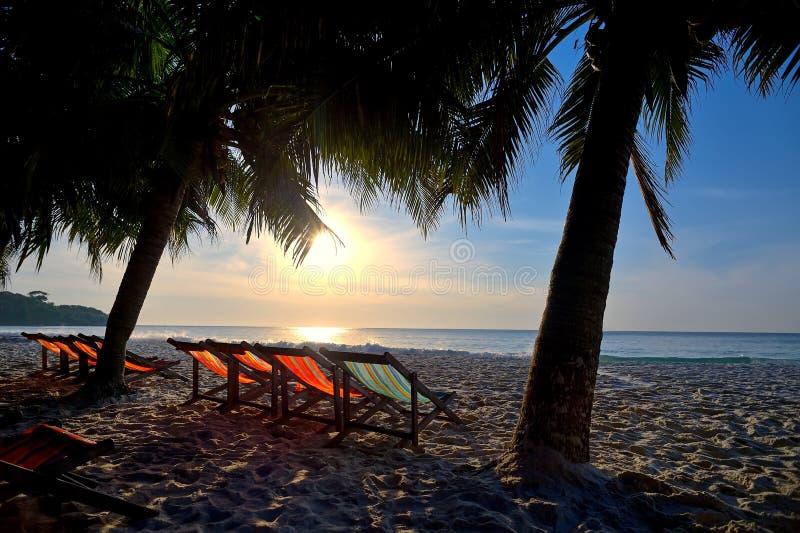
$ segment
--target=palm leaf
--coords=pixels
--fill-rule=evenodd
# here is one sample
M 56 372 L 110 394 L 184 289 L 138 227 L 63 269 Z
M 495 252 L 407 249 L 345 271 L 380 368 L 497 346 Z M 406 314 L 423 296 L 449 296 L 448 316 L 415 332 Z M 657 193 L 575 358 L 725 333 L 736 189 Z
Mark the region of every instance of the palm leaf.
M 599 80 L 599 73 L 592 68 L 591 60 L 584 55 L 576 67 L 550 130 L 551 134 L 557 143 L 561 161 L 560 175 L 563 182 L 579 165 L 583 152 L 587 128 L 591 118 L 591 111 Z
M 675 179 L 679 174 L 692 141 L 689 123 L 691 99 L 701 86 L 710 86 L 714 75 L 718 73 L 724 64 L 724 51 L 720 46 L 712 41 L 701 43 L 680 33 L 673 41 L 665 44 L 652 58 L 650 72 L 650 82 L 646 104 L 641 112 L 646 131 L 659 142 L 664 141 L 666 149 L 664 176 L 665 183 Z
M 657 176 L 645 142 L 640 133 L 637 130 L 631 150 L 631 163 L 647 210 L 657 237 L 662 247 L 674 260 L 675 257 L 670 242 L 674 237 L 671 230 L 671 221 L 663 205 L 666 201 L 664 188 Z
M 737 73 L 742 76 L 749 87 L 758 91 L 761 95 L 766 96 L 782 86 L 791 91 L 800 79 L 800 9 L 795 1 L 784 0 L 765 3 L 755 2 L 745 7 L 746 16 L 742 18 L 746 23 L 737 26 L 731 35 L 732 54 Z

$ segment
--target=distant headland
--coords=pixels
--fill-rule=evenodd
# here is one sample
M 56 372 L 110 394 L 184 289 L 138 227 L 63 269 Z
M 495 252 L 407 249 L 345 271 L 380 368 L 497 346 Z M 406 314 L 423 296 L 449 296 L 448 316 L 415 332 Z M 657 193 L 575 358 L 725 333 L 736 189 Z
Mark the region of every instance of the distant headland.
M 4 291 L 0 292 L 0 325 L 11 326 L 101 326 L 106 324 L 107 314 L 95 308 L 77 305 L 56 305 L 49 301 L 47 293 L 39 290 L 30 292 L 26 295 Z

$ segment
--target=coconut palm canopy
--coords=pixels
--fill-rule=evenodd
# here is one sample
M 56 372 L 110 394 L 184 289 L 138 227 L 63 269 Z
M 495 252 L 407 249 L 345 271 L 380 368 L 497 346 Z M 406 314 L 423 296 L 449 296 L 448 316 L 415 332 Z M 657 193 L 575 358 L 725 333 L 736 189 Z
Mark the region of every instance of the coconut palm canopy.
M 357 6 L 350 10 L 324 8 L 314 12 L 253 2 L 228 3 L 136 2 L 111 6 L 87 2 L 84 9 L 50 13 L 49 25 L 38 25 L 36 7 L 23 1 L 4 12 L 4 60 L 18 82 L 12 99 L 26 103 L 20 109 L 33 109 L 46 87 L 76 88 L 30 116 L 21 111 L 7 127 L 15 169 L 9 188 L 11 201 L 3 222 L 4 257 L 37 255 L 40 264 L 53 236 L 66 233 L 70 240 L 84 243 L 98 273 L 102 258 L 113 254 L 130 259 L 117 302 L 130 308 L 125 328 L 132 328 L 164 244 L 169 240 L 174 253 L 185 249 L 192 231 L 217 229 L 211 213 L 250 236 L 267 229 L 296 260 L 302 260 L 314 236 L 328 228 L 319 220 L 316 188 L 320 173 L 338 176 L 365 209 L 381 197 L 408 211 L 424 233 L 435 226 L 446 196 L 454 197 L 462 219 L 479 218 L 486 199 L 506 210 L 507 181 L 501 178 L 512 168 L 513 153 L 496 161 L 486 151 L 518 150 L 529 126 L 509 130 L 494 111 L 492 82 L 498 68 L 452 40 L 475 15 L 456 2 L 432 11 L 425 2 L 401 7 Z M 553 68 L 543 61 L 543 88 L 529 95 L 497 95 L 496 102 L 508 105 L 519 97 L 532 118 L 555 80 Z M 58 66 L 47 53 L 63 41 L 73 41 Z M 87 41 L 72 40 L 72 30 L 91 27 L 101 19 L 100 32 L 80 31 Z M 504 44 L 510 50 L 525 28 L 520 25 Z M 498 16 L 493 26 L 479 35 L 495 40 L 493 32 L 505 18 Z M 440 63 L 420 60 L 437 51 Z M 116 323 L 116 303 L 108 323 Z M 97 56 L 87 61 L 84 47 Z M 118 344 L 109 339 L 105 346 L 114 349 Z
M 475 24 L 477 14 L 455 3 L 436 11 L 422 4 L 397 8 L 322 9 L 312 14 L 245 1 L 223 5 L 174 2 L 132 2 L 109 6 L 88 2 L 85 11 L 65 7 L 42 20 L 34 5 L 22 1 L 3 14 L 3 60 L 13 82 L 4 87 L 9 120 L 3 123 L 12 142 L 4 146 L 17 179 L 8 180 L 3 234 L 4 258 L 43 258 L 54 235 L 86 245 L 93 271 L 99 275 L 103 258 L 115 255 L 124 260 L 131 252 L 151 190 L 161 180 L 184 176 L 190 183 L 170 245 L 175 254 L 188 248 L 188 234 L 217 231 L 215 217 L 251 236 L 267 229 L 298 262 L 307 252 L 312 237 L 327 229 L 319 218 L 316 188 L 320 173 L 338 176 L 365 209 L 382 197 L 407 210 L 424 233 L 436 225 L 447 197 L 455 198 L 461 220 L 480 219 L 483 208 L 507 210 L 508 179 L 557 75 L 547 60 L 532 69 L 538 87 L 528 94 L 498 93 L 493 85 L 502 68 L 478 57 L 455 39 L 467 24 Z M 492 39 L 506 18 L 500 13 L 475 39 Z M 532 122 L 528 124 L 516 117 L 507 125 L 502 113 L 519 108 Z M 521 26 L 502 45 L 511 51 L 525 29 Z M 526 56 L 543 56 L 530 40 Z M 104 224 L 111 217 L 119 224 Z
M 63 9 L 42 34 L 18 33 L 13 28 L 34 27 L 35 11 L 24 1 L 3 12 L 3 63 L 20 81 L 13 95 L 28 111 L 43 103 L 35 122 L 26 125 L 20 110 L 4 131 L 13 179 L 9 191 L 32 202 L 10 201 L 0 227 L 4 253 L 41 256 L 55 233 L 85 242 L 92 258 L 130 251 L 130 261 L 112 312 L 98 374 L 104 377 L 104 360 L 119 360 L 165 245 L 181 251 L 191 230 L 216 228 L 212 213 L 250 236 L 266 229 L 300 261 L 316 233 L 327 230 L 317 214 L 316 185 L 321 174 L 338 176 L 365 209 L 382 196 L 409 213 L 425 233 L 451 204 L 462 221 L 480 222 L 485 211 L 505 214 L 523 147 L 550 133 L 560 145 L 563 176 L 576 172 L 572 203 L 537 344 L 514 450 L 545 444 L 576 460 L 588 460 L 588 432 L 605 305 L 628 166 L 631 162 L 660 243 L 671 254 L 669 217 L 663 206 L 663 184 L 677 176 L 690 143 L 688 111 L 694 89 L 710 82 L 728 58 L 753 89 L 764 94 L 796 83 L 800 74 L 798 10 L 793 2 L 670 2 L 529 0 L 501 2 L 408 2 L 400 6 L 365 3 L 305 8 L 256 2 L 131 2 L 112 6 L 87 3 L 84 10 Z M 547 117 L 560 77 L 548 59 L 551 50 L 577 33 L 586 43 L 586 56 L 576 67 L 553 122 Z M 92 52 L 71 49 L 58 65 L 50 65 L 66 28 L 91 26 L 102 20 L 96 41 L 71 42 Z M 652 139 L 665 141 L 667 159 L 662 178 L 654 169 L 645 144 Z M 46 80 L 68 90 L 46 103 Z M 114 154 L 92 162 L 87 154 Z M 122 222 L 108 227 L 109 217 Z

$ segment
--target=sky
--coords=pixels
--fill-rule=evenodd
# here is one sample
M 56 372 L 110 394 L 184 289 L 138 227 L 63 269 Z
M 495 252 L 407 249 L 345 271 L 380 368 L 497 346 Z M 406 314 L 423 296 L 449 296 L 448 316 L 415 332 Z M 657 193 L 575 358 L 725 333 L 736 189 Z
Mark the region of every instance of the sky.
M 480 227 L 464 226 L 449 212 L 438 229 L 425 240 L 407 215 L 385 204 L 364 214 L 335 181 L 322 187 L 324 218 L 346 244 L 337 249 L 326 236 L 319 237 L 304 265 L 295 269 L 268 236 L 245 244 L 242 236 L 225 231 L 218 243 L 195 243 L 192 254 L 173 264 L 164 256 L 138 322 L 144 325 L 219 325 L 537 329 L 544 308 L 548 281 L 566 215 L 573 180 L 559 182 L 556 146 L 548 142 L 531 148 L 521 165 L 520 182 L 511 195 L 511 217 L 485 219 Z M 604 326 L 608 330 L 800 332 L 800 209 L 800 93 L 759 98 L 728 70 L 695 97 L 692 113 L 693 144 L 680 178 L 668 188 L 669 214 L 673 221 L 675 261 L 663 252 L 655 237 L 633 175 L 629 175 Z M 102 283 L 90 277 L 84 251 L 56 241 L 38 274 L 31 261 L 23 266 L 6 289 L 17 293 L 44 289 L 55 303 L 88 305 L 109 312 L 125 265 L 106 263 Z M 554 61 L 567 80 L 580 53 L 565 45 L 555 53 Z M 663 164 L 663 146 L 655 142 L 651 148 L 656 161 Z

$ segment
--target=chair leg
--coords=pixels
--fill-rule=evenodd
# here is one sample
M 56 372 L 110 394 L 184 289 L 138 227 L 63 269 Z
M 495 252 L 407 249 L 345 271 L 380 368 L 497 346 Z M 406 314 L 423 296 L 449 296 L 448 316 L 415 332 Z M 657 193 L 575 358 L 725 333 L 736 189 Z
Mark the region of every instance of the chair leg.
M 341 402 L 342 398 L 342 390 L 339 383 L 339 369 L 334 368 L 332 377 L 333 389 L 334 416 L 336 431 L 342 431 L 344 427 Z
M 342 411 L 343 421 L 343 428 L 345 428 L 350 421 L 351 417 L 351 375 L 347 372 L 343 372 L 343 407 Z
M 238 360 L 232 359 L 228 362 L 227 375 L 227 405 L 225 406 L 226 410 L 230 410 L 238 403 L 239 397 L 239 364 Z
M 196 400 L 199 396 L 199 363 L 197 359 L 193 358 L 192 380 L 192 400 Z
M 270 412 L 271 418 L 276 418 L 279 413 L 279 409 L 278 402 L 279 394 L 278 385 L 279 387 L 278 378 L 278 372 L 277 367 L 273 364 L 272 371 L 270 381 L 270 397 L 271 395 L 270 403 L 271 407 Z
M 279 373 L 280 373 L 281 399 L 281 416 L 284 417 L 288 415 L 289 409 L 288 384 L 288 380 L 285 369 L 281 369 Z
M 83 353 L 79 353 L 79 371 L 78 375 L 81 380 L 88 378 L 89 373 L 88 362 L 88 357 Z
M 411 424 L 412 446 L 418 447 L 419 424 L 418 415 L 418 405 L 417 382 L 417 378 L 416 373 L 411 373 L 410 385 L 411 403 Z
M 114 497 L 66 480 L 46 476 L 34 471 L 6 462 L 0 462 L 0 469 L 6 479 L 10 479 L 18 485 L 30 487 L 37 491 L 52 494 L 57 498 L 66 501 L 75 501 L 91 505 L 103 509 L 115 512 L 134 519 L 142 519 L 156 516 L 158 511 L 129 502 L 120 498 Z

